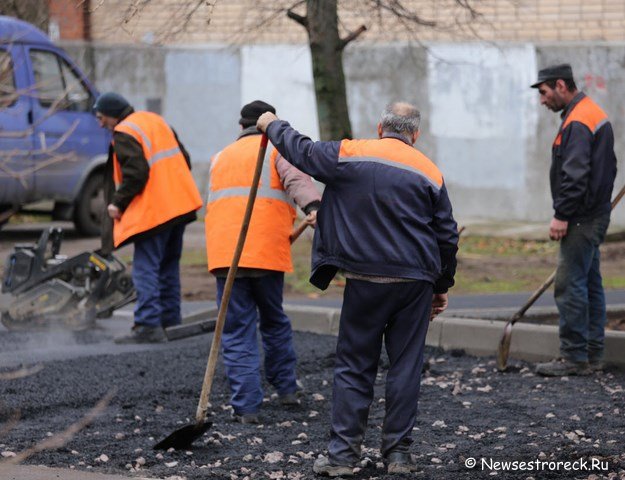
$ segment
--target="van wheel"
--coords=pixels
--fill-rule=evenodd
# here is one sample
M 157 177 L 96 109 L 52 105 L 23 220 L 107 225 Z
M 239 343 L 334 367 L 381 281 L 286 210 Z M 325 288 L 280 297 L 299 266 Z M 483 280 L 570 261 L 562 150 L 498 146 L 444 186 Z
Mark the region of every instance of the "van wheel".
M 73 221 L 78 232 L 87 236 L 98 236 L 100 232 L 101 219 L 104 211 L 105 204 L 104 195 L 103 176 L 102 172 L 96 172 L 91 175 L 85 183 L 74 205 L 74 210 Z

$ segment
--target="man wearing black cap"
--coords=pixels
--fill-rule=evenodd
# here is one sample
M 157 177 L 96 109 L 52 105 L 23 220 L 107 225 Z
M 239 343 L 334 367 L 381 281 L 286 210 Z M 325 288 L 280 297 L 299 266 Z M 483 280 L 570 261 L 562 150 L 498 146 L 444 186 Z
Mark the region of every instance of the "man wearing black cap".
M 601 279 L 599 246 L 603 242 L 610 218 L 611 198 L 616 171 L 616 159 L 613 146 L 614 142 L 612 127 L 605 112 L 585 94 L 577 90 L 570 64 L 560 64 L 540 70 L 537 81 L 531 87 L 539 90 L 541 104 L 555 112 L 561 112 L 562 122 L 553 144 L 550 180 L 554 212 L 549 233 L 551 240 L 561 240 L 554 294 L 560 317 L 560 348 L 561 358 L 537 365 L 536 372 L 546 376 L 585 375 L 603 369 L 604 344 L 604 332 L 606 320 L 605 298 Z
M 101 94 L 93 107 L 101 126 L 113 132 L 105 178 L 105 197 L 108 215 L 104 217 L 102 229 L 102 250 L 107 253 L 125 244 L 134 243 L 132 278 L 137 294 L 133 327 L 130 335 L 116 339 L 116 343 L 151 343 L 165 340 L 163 328 L 181 323 L 179 264 L 185 225 L 196 219 L 196 212 L 202 205 L 201 197 L 190 172 L 190 158 L 174 132 L 159 115 L 149 112 L 136 112 L 124 97 L 114 92 Z
M 222 338 L 224 364 L 231 390 L 231 402 L 234 412 L 234 419 L 242 423 L 259 423 L 259 412 L 263 399 L 256 329 L 259 324 L 263 344 L 265 378 L 276 390 L 282 404 L 287 405 L 300 403 L 296 396 L 297 387 L 295 370 L 296 358 L 292 343 L 291 324 L 282 307 L 284 272 L 292 271 L 289 237 L 296 214 L 294 203 L 302 208 L 310 224 L 314 225 L 320 202 L 320 196 L 310 177 L 293 167 L 272 148 L 264 162 L 258 191 L 244 247 L 233 287 Z M 231 263 L 251 186 L 261 139 L 255 123 L 262 113 L 276 110 L 270 104 L 257 100 L 242 107 L 239 123 L 242 130 L 237 140 L 211 158 L 205 221 L 208 265 L 209 270 L 217 277 L 217 302 L 221 301 L 228 269 Z

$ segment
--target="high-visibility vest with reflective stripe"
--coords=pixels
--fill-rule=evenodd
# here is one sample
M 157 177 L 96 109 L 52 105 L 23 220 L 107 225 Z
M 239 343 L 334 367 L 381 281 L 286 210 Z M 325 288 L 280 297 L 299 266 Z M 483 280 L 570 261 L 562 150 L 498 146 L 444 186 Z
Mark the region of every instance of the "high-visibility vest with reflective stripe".
M 202 207 L 202 199 L 173 132 L 161 116 L 153 113 L 140 111 L 133 113 L 118 124 L 114 130 L 132 136 L 141 146 L 149 167 L 149 178 L 142 192 L 134 197 L 122 215 L 121 219 L 114 222 L 114 243 L 116 248 L 132 236 L 148 231 L 173 219 L 197 210 Z M 113 171 L 114 181 L 117 189 L 122 181 L 122 171 L 116 156 L 114 154 Z
M 249 135 L 241 138 L 214 156 L 211 160 L 205 221 L 208 270 L 230 267 L 237 242 L 253 178 L 260 143 L 261 135 Z M 293 203 L 287 196 L 275 166 L 277 151 L 269 145 L 270 154 L 265 157 L 259 186 L 239 267 L 271 270 L 289 272 L 293 270 L 292 265 L 289 236 L 291 232 L 296 213 Z

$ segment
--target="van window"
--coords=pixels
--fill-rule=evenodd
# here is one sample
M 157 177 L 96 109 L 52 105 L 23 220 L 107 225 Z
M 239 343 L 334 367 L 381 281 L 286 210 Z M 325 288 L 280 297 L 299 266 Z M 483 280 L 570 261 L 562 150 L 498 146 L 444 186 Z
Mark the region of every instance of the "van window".
M 39 101 L 42 106 L 48 108 L 55 105 L 57 109 L 79 112 L 89 112 L 93 102 L 89 91 L 65 60 L 53 52 L 41 50 L 31 50 L 30 53 L 38 96 Z
M 10 53 L 0 49 L 0 109 L 9 107 L 15 104 L 17 100 L 16 88 L 13 65 Z

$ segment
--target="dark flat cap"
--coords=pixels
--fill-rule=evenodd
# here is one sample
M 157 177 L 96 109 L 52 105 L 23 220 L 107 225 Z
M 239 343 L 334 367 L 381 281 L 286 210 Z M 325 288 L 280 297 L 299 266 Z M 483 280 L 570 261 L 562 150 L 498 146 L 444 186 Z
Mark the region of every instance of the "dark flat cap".
M 538 73 L 538 78 L 536 83 L 532 84 L 530 88 L 538 88 L 540 84 L 550 80 L 554 80 L 561 79 L 565 80 L 569 79 L 573 79 L 573 75 L 572 70 L 570 64 L 560 64 L 558 65 L 550 66 L 540 70 Z
M 241 110 L 241 117 L 239 121 L 239 124 L 246 128 L 250 126 L 255 125 L 259 117 L 264 113 L 268 111 L 275 114 L 276 112 L 275 108 L 271 105 L 267 103 L 260 100 L 256 100 L 243 106 Z

